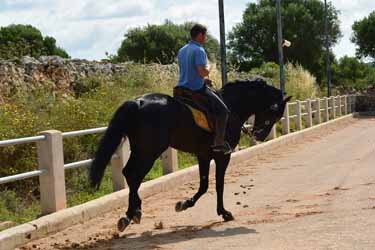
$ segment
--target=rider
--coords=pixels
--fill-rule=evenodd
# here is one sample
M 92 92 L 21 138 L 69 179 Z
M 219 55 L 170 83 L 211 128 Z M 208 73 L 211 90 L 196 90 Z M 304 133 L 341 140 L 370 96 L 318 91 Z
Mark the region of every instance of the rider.
M 217 94 L 213 92 L 210 88 L 206 86 L 205 82 L 208 78 L 210 73 L 205 50 L 202 46 L 207 41 L 207 28 L 204 26 L 199 24 L 195 24 L 190 31 L 191 41 L 179 50 L 178 57 L 179 69 L 180 75 L 177 87 L 183 87 L 200 94 L 204 95 L 208 100 L 215 114 L 215 136 L 214 143 L 212 146 L 213 151 L 218 152 L 222 152 L 225 154 L 232 152 L 230 145 L 225 140 L 225 134 L 226 126 L 229 114 L 229 110 L 227 107 Z

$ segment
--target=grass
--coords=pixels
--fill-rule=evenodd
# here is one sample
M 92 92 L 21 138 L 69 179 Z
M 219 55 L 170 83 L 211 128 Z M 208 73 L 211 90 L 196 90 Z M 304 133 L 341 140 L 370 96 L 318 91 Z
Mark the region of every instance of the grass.
M 30 199 L 32 200 L 25 201 L 25 198 L 21 199 L 15 191 L 6 189 L 0 192 L 1 197 L 0 202 L 0 221 L 12 221 L 17 223 L 21 223 L 29 221 L 35 218 L 40 214 L 40 202 L 34 198 Z
M 40 216 L 40 200 L 30 195 L 29 199 L 25 200 L 18 195 L 15 191 L 9 190 L 2 190 L 0 193 L 1 198 L 0 203 L 0 221 L 12 221 L 20 224 L 30 221 Z M 67 184 L 67 206 L 72 207 L 96 199 L 113 192 L 111 173 L 111 168 L 107 167 L 100 189 L 93 193 L 88 186 L 88 182 L 85 169 L 79 169 L 71 170 L 68 176 L 74 176 L 75 180 L 70 180 Z M 191 166 L 197 164 L 195 156 L 180 151 L 178 155 L 179 164 L 179 168 L 183 169 Z M 143 181 L 148 181 L 159 177 L 163 175 L 161 160 L 158 159 L 151 170 Z

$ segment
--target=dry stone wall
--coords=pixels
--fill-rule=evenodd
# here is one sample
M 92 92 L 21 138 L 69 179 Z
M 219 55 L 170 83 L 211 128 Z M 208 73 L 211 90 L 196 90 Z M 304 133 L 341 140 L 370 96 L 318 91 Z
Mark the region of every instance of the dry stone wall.
M 104 62 L 90 61 L 79 59 L 66 59 L 56 56 L 43 56 L 39 58 L 34 58 L 26 56 L 20 59 L 8 60 L 0 60 L 0 97 L 10 95 L 13 89 L 29 89 L 41 87 L 47 84 L 52 85 L 53 89 L 60 90 L 69 89 L 75 81 L 82 78 L 99 75 L 103 77 L 112 76 L 115 74 L 122 75 L 126 74 L 128 63 L 120 64 L 113 64 L 109 62 Z

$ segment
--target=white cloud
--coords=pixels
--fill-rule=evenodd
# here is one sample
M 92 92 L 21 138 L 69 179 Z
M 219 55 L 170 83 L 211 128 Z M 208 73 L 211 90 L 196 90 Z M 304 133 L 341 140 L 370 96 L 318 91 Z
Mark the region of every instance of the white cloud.
M 339 58 L 345 55 L 355 56 L 355 44 L 351 43 L 350 39 L 352 35 L 352 26 L 354 22 L 363 18 L 368 15 L 375 10 L 375 0 L 355 0 L 357 1 L 349 0 L 332 0 L 332 4 L 341 12 L 339 18 L 341 22 L 341 29 L 343 34 L 343 38 L 341 40 L 333 49 L 338 58 Z
M 117 18 L 140 16 L 150 15 L 152 8 L 154 5 L 155 1 L 139 1 L 129 0 L 125 1 L 111 0 L 105 1 L 88 1 L 82 9 L 82 14 L 81 12 L 83 18 L 94 19 Z
M 113 53 L 118 49 L 124 34 L 127 28 L 136 26 L 138 24 L 143 25 L 153 22 L 151 12 L 156 1 L 147 1 L 129 0 L 120 2 L 115 0 L 107 1 L 101 1 L 85 0 L 81 1 L 69 0 L 48 1 L 46 0 L 31 0 L 38 3 L 29 8 L 23 8 L 32 1 L 30 0 L 20 0 L 16 3 L 12 1 L 12 7 L 8 3 L 8 8 L 0 9 L 0 26 L 5 26 L 13 23 L 30 24 L 40 29 L 43 35 L 52 36 L 56 38 L 58 45 L 67 50 L 69 54 L 74 57 L 92 59 L 99 59 L 104 58 L 106 51 Z

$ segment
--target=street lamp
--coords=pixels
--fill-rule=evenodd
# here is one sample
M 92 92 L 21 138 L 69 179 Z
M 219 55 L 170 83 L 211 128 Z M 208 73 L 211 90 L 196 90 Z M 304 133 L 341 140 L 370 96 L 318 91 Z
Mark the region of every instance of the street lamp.
M 220 32 L 220 48 L 221 54 L 220 52 L 221 58 L 221 68 L 222 82 L 222 86 L 224 86 L 227 82 L 227 74 L 226 55 L 226 47 L 225 28 L 224 8 L 224 5 L 223 0 L 219 0 L 219 12 Z
M 285 39 L 283 39 L 282 46 L 283 47 L 290 47 L 291 46 L 291 42 Z
M 327 94 L 329 98 L 331 95 L 331 77 L 330 58 L 330 47 L 329 43 L 328 26 L 328 11 L 327 0 L 324 0 L 324 7 L 325 11 L 324 20 L 325 38 L 326 56 L 326 65 L 327 83 L 327 89 L 328 93 Z
M 284 65 L 283 46 L 284 44 L 282 36 L 282 32 L 281 13 L 281 0 L 276 0 L 276 5 L 277 25 L 278 45 L 280 73 L 280 88 L 284 96 L 285 92 L 285 84 Z

